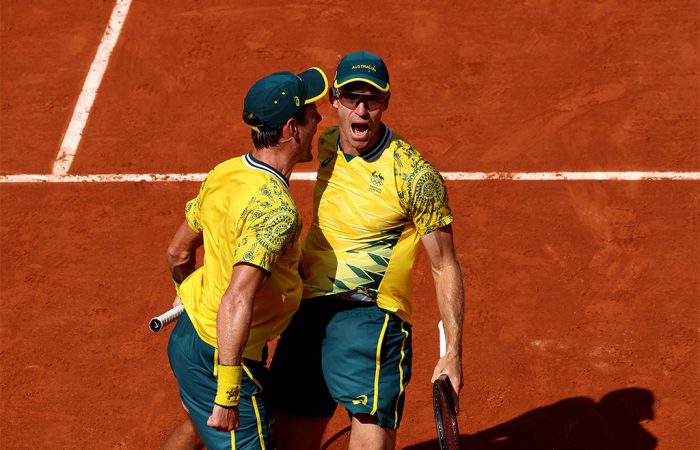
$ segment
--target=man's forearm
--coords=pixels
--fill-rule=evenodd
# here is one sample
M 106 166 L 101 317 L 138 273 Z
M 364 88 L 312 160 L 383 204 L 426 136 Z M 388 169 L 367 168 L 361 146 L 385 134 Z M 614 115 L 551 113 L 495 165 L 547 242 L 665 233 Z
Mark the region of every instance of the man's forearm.
M 190 228 L 187 222 L 183 222 L 175 234 L 167 250 L 167 259 L 168 265 L 172 278 L 176 283 L 180 283 L 192 273 L 196 267 L 196 251 L 198 247 L 202 245 L 203 241 L 202 235 L 195 232 Z
M 219 354 L 219 362 L 223 365 L 237 365 L 241 363 L 244 350 L 247 343 L 252 322 L 255 296 L 262 285 L 267 278 L 269 273 L 255 266 L 246 264 L 239 264 L 233 267 L 231 281 L 221 300 L 217 317 L 217 342 Z
M 462 279 L 462 273 L 458 262 L 456 261 L 452 264 L 446 265 L 438 269 L 434 267 L 432 271 L 436 290 L 437 303 L 445 332 L 447 353 L 451 353 L 461 358 L 462 350 L 462 335 L 464 308 L 464 291 Z
M 242 295 L 234 293 L 230 289 L 223 295 L 217 318 L 217 340 L 219 355 L 219 363 L 222 365 L 240 365 L 242 361 L 242 355 L 247 342 L 252 321 L 253 311 L 253 298 L 247 298 Z
M 181 254 L 174 258 L 168 253 L 168 264 L 171 275 L 173 279 L 176 283 L 180 283 L 186 279 L 195 269 L 196 265 L 196 253 L 192 252 L 187 255 Z

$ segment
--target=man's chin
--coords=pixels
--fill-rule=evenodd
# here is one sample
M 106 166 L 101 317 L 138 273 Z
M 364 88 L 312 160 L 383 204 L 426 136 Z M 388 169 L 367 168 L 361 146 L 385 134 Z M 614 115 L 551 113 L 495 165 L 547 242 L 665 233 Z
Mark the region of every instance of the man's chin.
M 361 154 L 365 152 L 366 150 L 370 149 L 370 145 L 366 142 L 364 142 L 360 145 L 356 145 L 355 148 L 359 154 Z
M 351 134 L 352 135 L 348 136 L 348 141 L 351 146 L 355 149 L 361 152 L 363 150 L 367 147 L 369 140 L 367 135 L 367 138 L 358 139 L 354 136 Z

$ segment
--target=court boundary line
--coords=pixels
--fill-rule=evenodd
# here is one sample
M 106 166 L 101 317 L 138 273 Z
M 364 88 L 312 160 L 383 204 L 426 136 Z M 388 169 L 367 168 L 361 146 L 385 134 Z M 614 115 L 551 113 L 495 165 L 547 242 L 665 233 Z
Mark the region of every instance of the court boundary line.
M 442 172 L 443 179 L 450 181 L 483 181 L 494 180 L 517 181 L 665 181 L 700 181 L 700 172 L 630 171 L 615 171 L 613 172 Z M 166 182 L 201 182 L 206 177 L 207 173 L 144 173 L 140 174 L 87 174 L 83 175 L 31 174 L 0 175 L 0 184 L 41 183 L 101 183 Z M 316 181 L 316 172 L 293 172 L 290 180 L 305 181 Z
M 91 110 L 111 55 L 120 34 L 131 4 L 132 0 L 117 0 L 102 38 L 85 80 L 80 94 L 77 101 L 71 118 L 52 168 L 52 174 L 56 176 L 63 176 L 68 173 L 75 157 Z

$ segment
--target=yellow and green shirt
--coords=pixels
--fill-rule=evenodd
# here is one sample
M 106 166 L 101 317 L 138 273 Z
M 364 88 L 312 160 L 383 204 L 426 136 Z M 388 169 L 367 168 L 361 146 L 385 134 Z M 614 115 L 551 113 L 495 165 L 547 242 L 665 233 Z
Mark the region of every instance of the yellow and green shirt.
M 442 176 L 404 139 L 383 126 L 381 139 L 375 147 L 358 156 L 345 154 L 339 146 L 339 129 L 333 126 L 320 135 L 318 157 L 320 161 L 314 195 L 314 215 L 310 230 L 302 246 L 302 275 L 304 279 L 304 299 L 342 293 L 353 296 L 365 296 L 375 300 L 380 307 L 395 312 L 404 320 L 411 321 L 412 303 L 412 270 L 420 237 L 452 222 L 453 216 L 448 206 L 446 190 Z
M 216 321 L 221 299 L 230 282 L 233 266 L 239 263 L 252 264 L 272 273 L 255 296 L 252 324 L 243 357 L 259 361 L 266 342 L 280 334 L 298 307 L 301 296 L 301 280 L 297 270 L 300 253 L 299 236 L 302 226 L 299 211 L 288 190 L 288 180 L 277 170 L 247 154 L 221 163 L 208 174 L 197 196 L 186 204 L 186 221 L 196 233 L 203 233 L 204 247 L 203 265 L 190 275 L 179 287 L 178 292 L 199 336 L 212 346 L 217 346 Z

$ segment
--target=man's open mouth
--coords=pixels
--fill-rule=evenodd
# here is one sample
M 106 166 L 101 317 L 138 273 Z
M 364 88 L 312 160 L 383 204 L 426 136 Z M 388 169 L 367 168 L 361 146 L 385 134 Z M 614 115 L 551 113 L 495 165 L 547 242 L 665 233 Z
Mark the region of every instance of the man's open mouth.
M 369 128 L 367 123 L 352 123 L 351 126 L 352 132 L 354 137 L 358 138 L 362 138 L 363 137 L 367 134 Z

